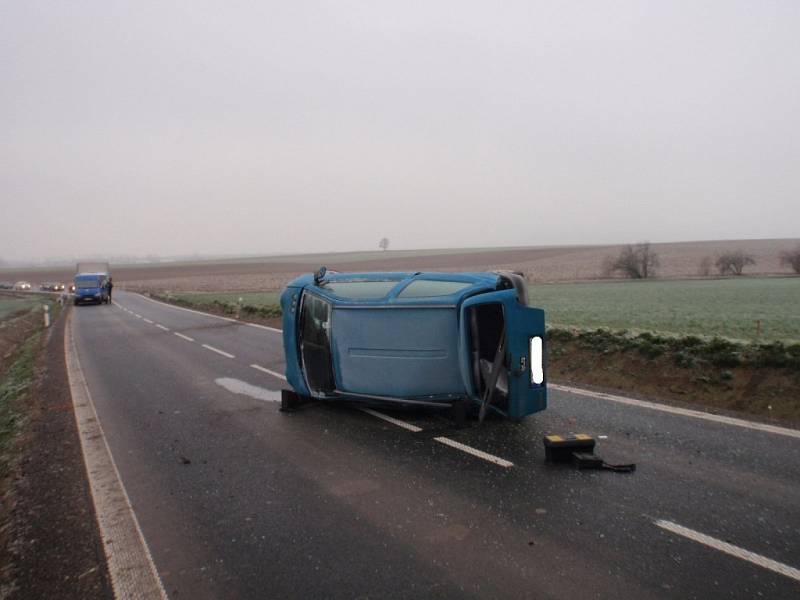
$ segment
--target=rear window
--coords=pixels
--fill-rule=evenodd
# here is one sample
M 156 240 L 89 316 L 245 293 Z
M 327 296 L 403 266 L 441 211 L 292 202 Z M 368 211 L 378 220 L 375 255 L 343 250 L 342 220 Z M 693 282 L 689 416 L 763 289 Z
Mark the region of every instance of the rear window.
M 397 298 L 415 298 L 444 296 L 453 294 L 471 286 L 473 284 L 469 282 L 461 282 L 430 280 L 415 280 L 402 290 Z
M 323 289 L 342 298 L 363 300 L 384 298 L 398 283 L 398 281 L 330 281 L 326 282 Z

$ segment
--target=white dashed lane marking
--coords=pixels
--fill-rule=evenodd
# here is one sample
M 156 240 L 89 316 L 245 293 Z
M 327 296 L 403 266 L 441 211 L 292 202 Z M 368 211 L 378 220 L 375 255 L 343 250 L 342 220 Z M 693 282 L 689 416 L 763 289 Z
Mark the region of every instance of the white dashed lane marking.
M 377 418 L 393 424 L 407 430 L 415 433 L 423 431 L 421 428 L 414 425 L 369 408 L 361 408 L 360 410 Z
M 228 358 L 233 359 L 235 358 L 235 355 L 231 354 L 207 344 L 202 344 L 202 348 L 203 347 L 211 351 L 219 354 Z
M 435 437 L 434 440 L 445 445 L 498 465 L 505 468 L 510 468 L 514 466 L 513 463 L 504 459 L 469 446 L 446 437 Z
M 277 333 L 282 333 L 282 330 L 280 329 L 275 328 L 258 324 L 254 323 L 248 323 L 245 323 L 247 326 L 256 328 Z
M 250 367 L 273 376 L 285 381 L 288 379 L 282 374 L 271 370 L 256 364 L 251 364 Z
M 185 340 L 191 342 L 195 342 L 194 338 L 192 338 L 186 335 L 176 332 L 174 332 L 174 335 Z
M 163 325 L 159 324 L 155 324 L 156 326 L 157 327 L 165 331 L 169 331 L 171 330 Z

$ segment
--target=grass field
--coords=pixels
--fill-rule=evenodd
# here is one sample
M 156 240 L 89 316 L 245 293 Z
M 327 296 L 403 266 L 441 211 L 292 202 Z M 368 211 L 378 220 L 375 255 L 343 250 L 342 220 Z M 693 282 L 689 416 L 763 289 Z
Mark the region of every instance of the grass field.
M 545 309 L 548 325 L 586 329 L 603 328 L 723 337 L 741 340 L 786 341 L 800 341 L 800 277 L 750 278 L 746 277 L 714 280 L 592 282 L 588 283 L 531 284 L 529 288 L 531 304 Z M 278 305 L 279 291 L 258 293 L 249 292 L 211 293 L 174 293 L 173 297 L 197 304 L 208 304 L 215 301 L 235 304 L 240 296 L 244 306 L 264 307 Z M 756 320 L 761 320 L 761 336 L 757 337 Z
M 1 320 L 16 312 L 34 307 L 42 304 L 42 299 L 38 297 L 31 297 L 19 298 L 4 296 L 0 296 L 0 320 Z
M 608 328 L 724 337 L 743 340 L 800 341 L 800 277 L 780 278 L 737 278 L 714 280 L 674 281 L 641 281 L 530 285 L 530 303 L 545 309 L 548 324 L 584 328 Z M 761 320 L 761 337 L 756 336 L 756 320 Z

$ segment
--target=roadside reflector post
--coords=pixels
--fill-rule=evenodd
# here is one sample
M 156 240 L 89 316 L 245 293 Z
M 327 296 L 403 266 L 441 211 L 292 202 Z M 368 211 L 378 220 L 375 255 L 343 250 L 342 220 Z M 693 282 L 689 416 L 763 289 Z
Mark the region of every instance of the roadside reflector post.
M 50 321 L 49 306 L 45 304 L 44 306 L 43 304 L 44 318 L 44 327 L 47 328 L 50 326 Z
M 243 300 L 242 296 L 238 298 L 237 307 L 237 311 L 236 318 L 239 319 L 240 317 Z
M 756 337 L 759 338 L 761 337 L 761 320 L 759 319 L 760 320 L 756 320 Z

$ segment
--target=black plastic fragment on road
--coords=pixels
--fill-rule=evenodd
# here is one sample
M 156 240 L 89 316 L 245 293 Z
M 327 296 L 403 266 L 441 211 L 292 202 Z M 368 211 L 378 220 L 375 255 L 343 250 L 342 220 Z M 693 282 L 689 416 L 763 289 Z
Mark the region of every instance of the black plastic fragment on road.
M 593 453 L 597 442 L 589 435 L 580 433 L 571 436 L 549 435 L 544 437 L 545 455 L 546 461 L 560 463 L 572 463 L 580 470 L 608 470 L 616 472 L 629 473 L 635 471 L 636 465 L 632 463 L 628 464 L 609 464 Z

